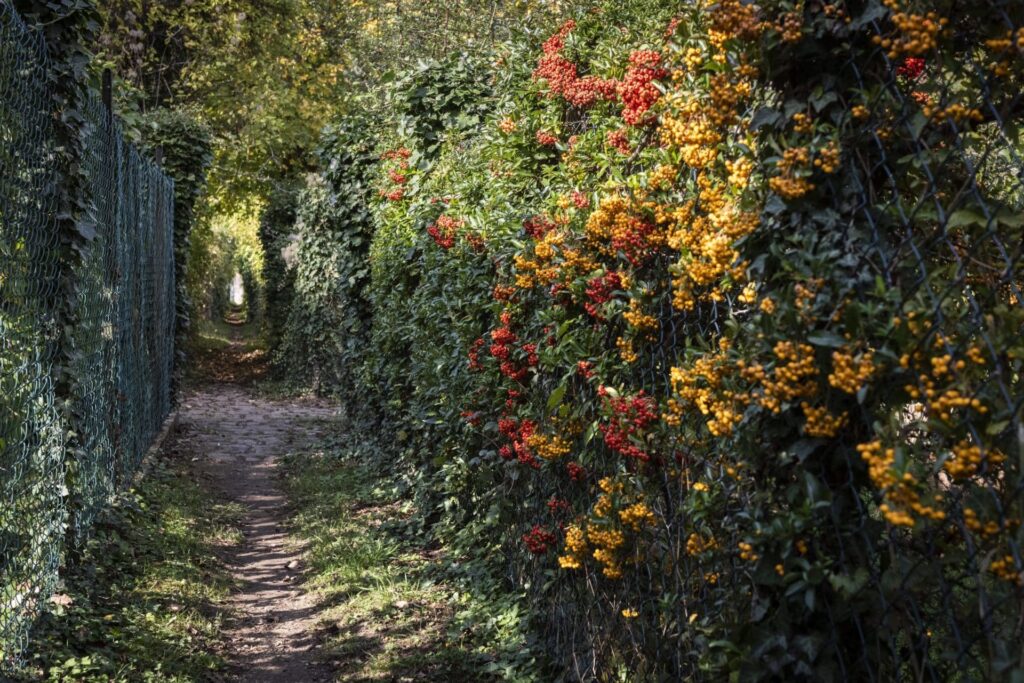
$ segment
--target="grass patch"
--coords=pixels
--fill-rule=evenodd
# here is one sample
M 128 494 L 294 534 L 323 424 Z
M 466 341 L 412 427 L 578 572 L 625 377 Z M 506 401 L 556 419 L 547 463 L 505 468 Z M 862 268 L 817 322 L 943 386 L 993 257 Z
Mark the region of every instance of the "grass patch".
M 221 653 L 221 613 L 217 606 L 227 597 L 233 582 L 217 556 L 222 548 L 241 542 L 237 524 L 241 511 L 234 505 L 210 505 L 210 495 L 183 464 L 164 458 L 157 461 L 137 489 L 121 495 L 97 523 L 84 556 L 65 573 L 63 589 L 34 630 L 25 669 L 15 680 L 96 683 L 139 681 L 186 682 L 215 680 L 226 665 Z
M 396 530 L 412 513 L 411 505 L 374 486 L 376 478 L 366 465 L 325 455 L 323 451 L 291 456 L 284 461 L 285 487 L 296 511 L 294 519 L 298 535 L 309 543 L 310 585 L 323 595 L 328 606 L 323 619 L 324 655 L 335 664 L 339 681 L 477 681 L 500 680 L 483 672 L 489 659 L 486 653 L 465 640 L 461 630 L 455 626 L 456 601 L 452 590 L 438 579 L 438 556 Z

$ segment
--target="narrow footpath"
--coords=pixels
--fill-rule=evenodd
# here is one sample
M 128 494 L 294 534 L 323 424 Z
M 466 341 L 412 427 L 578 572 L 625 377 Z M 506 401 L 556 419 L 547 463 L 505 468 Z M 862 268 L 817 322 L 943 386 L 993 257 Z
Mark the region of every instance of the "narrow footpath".
M 225 560 L 238 585 L 229 602 L 225 638 L 232 667 L 229 679 L 249 683 L 319 683 L 333 680 L 330 667 L 318 657 L 316 635 L 319 609 L 314 596 L 304 590 L 303 546 L 290 537 L 286 527 L 288 512 L 286 499 L 279 485 L 274 463 L 290 451 L 310 445 L 324 435 L 335 415 L 328 403 L 309 400 L 273 400 L 257 396 L 250 383 L 262 370 L 260 352 L 248 350 L 236 335 L 229 348 L 217 351 L 214 366 L 201 368 L 205 379 L 193 383 L 182 399 L 179 418 L 195 468 L 207 476 L 213 491 L 245 508 L 241 525 L 244 541 L 229 550 Z

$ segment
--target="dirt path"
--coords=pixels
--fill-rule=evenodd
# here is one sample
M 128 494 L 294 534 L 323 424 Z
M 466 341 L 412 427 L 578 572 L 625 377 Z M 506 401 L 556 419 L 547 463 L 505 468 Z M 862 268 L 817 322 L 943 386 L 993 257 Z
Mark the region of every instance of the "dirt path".
M 244 507 L 243 543 L 231 550 L 227 562 L 239 585 L 228 606 L 232 614 L 226 633 L 235 680 L 247 683 L 316 683 L 333 680 L 329 666 L 318 659 L 316 649 L 317 603 L 303 588 L 302 548 L 289 537 L 285 527 L 287 517 L 286 500 L 276 481 L 274 462 L 289 451 L 317 440 L 327 429 L 334 413 L 328 404 L 304 401 L 275 401 L 259 398 L 243 384 L 219 382 L 194 387 L 183 396 L 179 418 L 186 428 L 196 467 L 208 475 L 215 490 Z M 240 344 L 236 343 L 225 353 L 244 354 Z

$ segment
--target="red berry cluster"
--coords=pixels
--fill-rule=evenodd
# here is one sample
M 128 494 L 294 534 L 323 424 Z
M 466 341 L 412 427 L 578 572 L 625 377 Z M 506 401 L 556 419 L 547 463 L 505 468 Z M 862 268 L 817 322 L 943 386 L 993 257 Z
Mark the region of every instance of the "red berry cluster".
M 478 338 L 473 343 L 468 351 L 469 363 L 469 369 L 472 371 L 479 371 L 483 369 L 483 366 L 480 361 L 479 354 L 486 342 L 483 338 Z
M 397 169 L 392 169 L 388 170 L 388 177 L 392 184 L 391 189 L 381 189 L 379 194 L 390 201 L 395 202 L 402 200 L 405 195 L 405 191 L 404 186 L 409 177 L 403 172 L 409 170 L 409 165 L 408 160 L 412 153 L 406 148 L 403 147 L 387 151 L 382 155 L 382 159 L 386 161 L 397 161 Z
M 577 362 L 577 371 L 580 375 L 586 379 L 590 379 L 593 375 L 592 364 L 590 361 L 582 360 Z
M 566 471 L 571 480 L 575 482 L 583 481 L 587 475 L 586 469 L 577 463 L 571 461 L 566 463 Z
M 525 382 L 528 376 L 528 368 L 518 365 L 511 361 L 503 361 L 499 366 L 499 370 L 503 375 L 516 382 L 522 383 Z
M 543 44 L 542 49 L 543 54 L 533 74 L 534 80 L 545 80 L 553 93 L 563 92 L 577 77 L 577 69 L 575 65 L 561 55 L 566 39 L 576 25 L 575 21 L 569 20 Z
M 664 38 L 667 40 L 674 36 L 682 20 L 680 17 L 674 17 L 668 24 L 664 33 Z
M 653 82 L 664 79 L 669 72 L 661 66 L 662 56 L 656 51 L 645 50 L 633 52 L 630 57 L 630 67 L 619 87 L 619 94 L 625 106 L 622 113 L 623 118 L 629 125 L 638 125 L 644 122 L 647 111 L 662 95 Z
M 492 343 L 489 350 L 492 356 L 500 361 L 507 360 L 510 356 L 512 346 L 518 339 L 517 335 L 513 333 L 507 324 L 491 331 Z
M 428 227 L 427 232 L 437 245 L 443 249 L 447 250 L 452 248 L 455 243 L 456 231 L 463 226 L 463 222 L 445 215 L 441 215 L 432 225 Z
M 528 466 L 534 469 L 540 469 L 540 462 L 528 447 L 527 440 L 536 432 L 536 423 L 527 419 L 520 421 L 507 416 L 499 419 L 499 431 L 512 442 L 500 447 L 498 453 L 501 458 L 507 460 L 516 460 L 521 464 Z
M 543 146 L 555 146 L 558 142 L 558 138 L 547 130 L 540 129 L 536 133 L 536 139 L 539 144 Z
M 557 517 L 570 511 L 571 507 L 567 500 L 552 497 L 547 503 L 547 507 L 552 515 Z
M 496 284 L 492 291 L 493 298 L 497 301 L 510 301 L 514 296 L 516 292 L 516 287 L 509 285 Z
M 547 217 L 542 215 L 538 215 L 527 219 L 522 224 L 527 235 L 535 239 L 539 239 L 556 227 L 556 224 Z
M 516 404 L 522 397 L 522 392 L 515 389 L 509 389 L 507 393 L 507 398 L 505 404 L 507 410 L 513 410 Z
M 576 26 L 575 22 L 570 20 L 545 42 L 542 49 L 543 53 L 533 74 L 533 79 L 546 81 L 549 91 L 549 97 L 561 96 L 572 105 L 579 107 L 588 107 L 598 100 L 613 101 L 618 98 L 618 83 L 612 79 L 604 79 L 591 75 L 579 78 L 577 65 L 561 55 L 565 45 L 565 40 Z
M 538 360 L 536 344 L 524 344 L 521 348 L 522 353 L 526 356 L 524 363 L 517 363 L 513 359 L 514 344 L 518 341 L 518 337 L 511 329 L 511 314 L 507 310 L 501 314 L 502 326 L 491 331 L 492 343 L 490 349 L 490 354 L 500 362 L 499 368 L 501 373 L 516 382 L 524 383 L 529 373 L 529 369 L 537 364 Z
M 617 250 L 621 251 L 628 261 L 634 266 L 639 266 L 653 255 L 652 248 L 658 245 L 651 245 L 649 238 L 657 233 L 655 225 L 636 216 L 631 216 L 628 221 L 626 229 L 616 232 L 611 240 L 611 245 Z
M 522 345 L 522 351 L 527 354 L 526 362 L 529 367 L 534 367 L 538 364 L 539 360 L 537 353 L 537 345 L 532 343 Z
M 645 396 L 643 391 L 632 397 L 610 398 L 602 386 L 598 393 L 605 397 L 606 408 L 612 413 L 612 422 L 600 426 L 606 445 L 612 450 L 628 457 L 643 461 L 649 461 L 651 456 L 630 441 L 631 437 L 637 437 L 648 427 L 659 419 L 657 402 L 653 398 Z
M 539 525 L 534 525 L 530 531 L 523 535 L 522 539 L 528 550 L 535 555 L 540 555 L 546 553 L 550 548 L 554 546 L 556 539 L 555 535 L 551 533 Z
M 518 432 L 518 422 L 515 418 L 503 417 L 499 419 L 498 426 L 499 432 L 503 435 L 511 439 L 515 438 Z
M 597 320 L 604 320 L 599 310 L 599 306 L 611 300 L 614 292 L 622 288 L 622 280 L 618 272 L 612 271 L 603 276 L 596 276 L 587 282 L 586 295 L 590 301 L 584 303 L 584 307 L 588 314 Z
M 465 238 L 470 247 L 476 252 L 481 253 L 486 250 L 486 242 L 483 236 L 477 233 L 470 232 L 465 234 Z
M 382 155 L 382 159 L 387 160 L 400 160 L 404 161 L 409 159 L 411 156 L 411 151 L 404 147 L 398 148 L 386 151 Z
M 562 94 L 571 105 L 587 108 L 597 101 L 615 101 L 618 96 L 618 82 L 613 79 L 604 79 L 591 75 L 576 80 L 567 87 Z
M 629 125 L 639 125 L 646 122 L 645 115 L 662 94 L 653 82 L 665 79 L 669 71 L 662 66 L 662 57 L 659 52 L 650 50 L 634 51 L 630 56 L 630 65 L 623 80 L 607 79 L 592 75 L 578 77 L 578 66 L 563 56 L 565 40 L 575 27 L 575 22 L 569 21 L 544 43 L 543 53 L 533 73 L 534 80 L 543 80 L 548 86 L 548 97 L 562 96 L 571 106 L 588 107 L 599 101 L 615 102 L 621 100 L 624 105 L 622 116 Z
M 575 206 L 580 209 L 587 209 L 590 205 L 590 198 L 583 192 L 577 190 L 572 193 L 572 201 Z
M 910 80 L 915 81 L 919 79 L 923 73 L 926 63 L 924 58 L 920 57 L 907 57 L 897 69 L 897 75 L 901 76 Z
M 617 150 L 622 155 L 628 156 L 633 152 L 629 142 L 627 133 L 625 129 L 617 129 L 619 130 L 609 131 L 606 136 L 606 144 L 610 147 Z

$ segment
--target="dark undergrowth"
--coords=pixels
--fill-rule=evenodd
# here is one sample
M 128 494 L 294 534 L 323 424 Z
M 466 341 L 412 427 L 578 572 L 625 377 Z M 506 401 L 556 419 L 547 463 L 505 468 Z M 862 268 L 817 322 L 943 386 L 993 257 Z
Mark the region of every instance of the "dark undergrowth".
M 265 345 L 252 324 L 231 319 L 227 320 L 201 320 L 187 347 L 188 363 L 186 373 L 187 384 L 200 385 L 210 383 L 227 383 L 251 386 L 263 383 L 267 374 L 268 359 Z
M 241 540 L 235 524 L 240 511 L 232 505 L 214 504 L 203 484 L 175 452 L 175 433 L 168 446 L 136 489 L 121 494 L 97 524 L 83 557 L 64 573 L 63 586 L 34 631 L 25 668 L 15 680 L 88 683 L 217 681 L 226 665 L 221 640 L 221 612 L 218 608 L 233 584 L 219 557 L 224 548 Z

